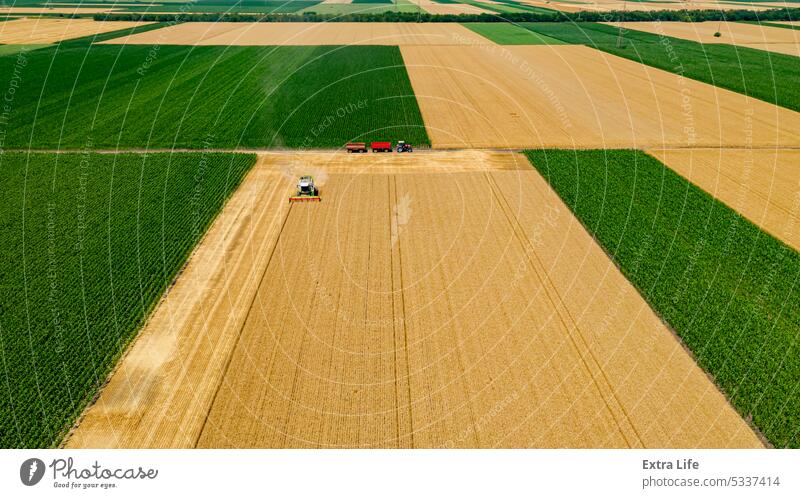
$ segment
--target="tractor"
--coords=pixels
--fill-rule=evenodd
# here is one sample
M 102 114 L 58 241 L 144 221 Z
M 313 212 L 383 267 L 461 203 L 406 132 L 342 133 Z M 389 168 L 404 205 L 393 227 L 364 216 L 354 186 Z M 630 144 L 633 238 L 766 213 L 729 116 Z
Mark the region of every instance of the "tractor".
M 411 144 L 409 144 L 404 141 L 399 141 L 397 144 L 396 150 L 398 153 L 409 152 L 413 152 L 413 148 Z
M 320 202 L 321 198 L 319 195 L 319 190 L 314 183 L 314 179 L 310 176 L 302 176 L 298 181 L 296 194 L 289 198 L 290 203 L 294 202 L 315 201 Z

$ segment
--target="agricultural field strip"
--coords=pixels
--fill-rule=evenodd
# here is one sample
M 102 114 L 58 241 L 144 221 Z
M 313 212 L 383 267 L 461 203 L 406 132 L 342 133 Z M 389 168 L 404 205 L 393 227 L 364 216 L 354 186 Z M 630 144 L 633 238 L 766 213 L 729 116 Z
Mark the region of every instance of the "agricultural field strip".
M 491 12 L 481 7 L 464 3 L 440 3 L 433 0 L 409 0 L 412 4 L 417 5 L 430 14 L 443 15 L 474 14 L 488 13 Z
M 542 44 L 549 45 L 553 44 L 557 45 L 566 44 L 563 41 L 545 36 L 519 26 L 508 23 L 463 23 L 462 25 L 486 38 L 492 42 L 502 45 L 538 45 Z
M 279 168 L 267 167 L 261 160 L 250 172 L 198 246 L 180 277 L 156 308 L 136 340 L 122 359 L 96 402 L 88 407 L 74 430 L 64 443 L 66 448 L 91 447 L 190 447 L 194 445 L 253 297 L 287 211 L 286 198 L 290 194 L 292 181 Z
M 800 257 L 797 252 L 769 235 L 653 157 L 636 150 L 604 150 L 586 151 L 542 150 L 527 153 L 532 162 L 558 192 L 632 283 L 693 352 L 697 363 L 712 376 L 738 410 L 776 447 L 798 447 L 797 419 L 800 413 L 800 397 L 794 388 L 800 366 L 797 355 L 798 305 L 796 279 L 800 272 Z
M 591 1 L 581 5 L 579 10 L 602 12 L 620 11 L 624 10 L 633 11 L 644 11 L 649 12 L 667 10 L 674 11 L 697 10 L 740 10 L 763 11 L 772 9 L 776 7 L 761 3 L 754 5 L 746 5 L 730 3 L 714 2 L 677 2 L 671 3 L 649 2 L 636 2 L 633 8 L 630 2 L 617 1 L 607 2 L 601 2 Z
M 497 173 L 498 180 L 508 201 L 508 210 L 518 216 L 517 227 L 532 244 L 530 252 L 534 265 L 539 267 L 564 308 L 566 320 L 573 326 L 583 354 L 598 367 L 598 376 L 607 382 L 625 415 L 635 427 L 636 434 L 645 447 L 761 447 L 761 442 L 727 402 L 639 294 L 591 237 L 540 175 L 532 175 L 530 184 L 519 187 L 517 178 L 507 173 Z
M 445 52 L 422 46 L 405 46 L 400 48 L 434 148 L 500 147 L 514 149 L 524 147 L 659 147 L 738 146 L 747 142 L 754 147 L 800 146 L 800 114 L 697 81 L 682 79 L 676 75 L 583 46 L 504 46 L 499 52 L 496 45 L 451 47 Z M 684 114 L 684 95 L 690 95 L 690 115 Z
M 122 10 L 112 5 L 108 7 L 83 7 L 79 6 L 71 7 L 56 7 L 52 8 L 34 7 L 0 7 L 0 14 L 26 14 L 30 15 L 43 14 L 92 14 L 114 12 Z
M 396 3 L 359 3 L 337 4 L 317 4 L 298 11 L 298 13 L 312 12 L 319 15 L 327 15 L 342 16 L 350 14 L 372 14 L 379 15 L 386 12 L 399 13 L 416 13 L 419 8 L 407 0 Z
M 10 116 L 4 147 L 19 149 L 82 149 L 89 140 L 96 149 L 140 149 L 336 148 L 349 141 L 385 139 L 388 132 L 418 145 L 430 144 L 397 46 L 339 46 L 221 47 L 161 46 L 157 60 L 143 70 L 153 48 L 145 45 L 88 45 L 84 38 L 53 48 L 30 52 L 24 71 L 27 84 L 21 85 L 15 95 L 15 112 Z M 11 84 L 17 59 L 0 56 L 0 78 Z
M 197 22 L 179 24 L 157 30 L 102 42 L 106 44 L 148 44 L 159 43 L 163 45 L 258 45 L 263 46 L 294 45 L 461 45 L 480 42 L 480 36 L 456 23 L 267 23 Z
M 794 84 L 800 77 L 800 58 L 768 51 L 725 44 L 705 44 L 679 38 L 666 37 L 631 29 L 623 32 L 624 38 L 620 39 L 620 30 L 611 26 L 594 23 L 520 23 L 527 29 L 568 42 L 585 45 L 608 53 L 736 92 L 800 112 L 800 96 Z
M 684 149 L 648 150 L 647 152 L 682 176 L 741 214 L 767 233 L 781 240 L 800 252 L 800 224 L 797 219 L 800 214 L 800 185 L 797 178 L 800 161 L 800 150 L 774 149 L 752 150 L 746 149 Z
M 66 447 L 184 447 L 193 445 L 206 412 L 211 390 L 216 389 L 214 370 L 233 346 L 230 338 L 240 327 L 234 319 L 234 310 L 240 316 L 247 312 L 266 261 L 263 256 L 277 236 L 276 228 L 285 216 L 285 199 L 289 192 L 291 181 L 287 179 L 308 172 L 305 168 L 309 161 L 329 164 L 342 158 L 359 160 L 359 156 L 302 154 L 294 155 L 267 153 L 246 179 L 242 187 L 230 201 L 197 250 L 182 276 L 156 311 L 95 405 L 89 408 L 77 430 L 67 442 Z M 423 166 L 404 159 L 396 165 L 386 165 L 394 173 L 407 172 L 409 167 L 430 168 L 432 163 L 444 162 L 446 168 L 463 169 L 465 164 L 475 164 L 475 153 L 467 153 L 453 157 L 422 153 L 431 159 Z M 207 275 L 215 257 L 225 257 L 224 274 Z M 144 372 L 140 363 L 151 356 L 161 359 L 161 372 L 153 372 L 155 362 L 149 361 Z M 215 341 L 213 336 L 202 337 L 207 327 L 223 331 L 220 339 Z M 362 168 L 363 162 L 333 166 L 350 172 Z M 164 347 L 176 341 L 181 347 L 166 348 L 170 356 L 165 358 Z M 164 413 L 164 406 L 173 406 L 169 413 Z M 201 288 L 203 295 L 195 294 Z
M 303 169 L 309 161 L 329 165 L 332 171 L 352 172 L 362 167 L 358 156 L 342 156 L 351 163 L 341 162 L 339 155 L 311 154 L 262 153 L 259 161 L 230 200 L 197 248 L 182 275 L 162 301 L 116 370 L 96 403 L 88 407 L 77 428 L 65 442 L 64 447 L 190 447 L 196 441 L 228 357 L 266 266 L 268 254 L 273 246 L 286 214 L 286 200 L 295 176 L 308 172 Z M 414 170 L 430 170 L 432 163 L 445 162 L 441 168 L 467 171 L 475 169 L 481 157 L 467 153 L 452 158 L 422 153 L 431 159 L 422 165 L 405 155 L 393 164 L 383 165 L 386 171 L 398 174 Z
M 522 277 L 509 301 L 492 302 L 499 293 L 488 289 L 507 287 L 508 268 L 517 268 L 536 234 L 524 233 L 523 227 L 539 226 L 542 220 L 514 220 L 510 213 L 545 213 L 544 204 L 533 210 L 517 205 L 522 174 L 522 191 L 536 191 L 530 183 L 537 174 L 515 172 L 412 175 L 332 174 L 326 180 L 327 203 L 291 211 L 272 263 L 276 268 L 268 269 L 236 352 L 198 444 L 207 447 L 370 446 L 626 446 L 625 440 L 608 440 L 608 420 L 599 414 L 610 408 L 619 422 L 635 416 L 623 431 L 631 445 L 638 437 L 645 446 L 759 446 L 759 442 L 620 274 L 609 279 L 615 268 L 568 213 L 551 228 L 547 257 Z M 397 248 L 387 242 L 389 232 L 363 229 L 393 215 L 391 206 L 407 196 L 421 200 L 421 226 L 400 233 Z M 587 340 L 579 330 L 609 319 L 605 302 L 596 306 L 597 295 L 616 296 L 627 305 L 624 314 L 609 318 L 621 334 Z M 522 340 L 556 347 L 537 362 L 519 352 Z M 371 285 L 400 292 L 401 307 L 369 293 Z M 469 220 L 455 239 L 440 229 L 460 215 Z M 591 278 L 574 269 L 575 261 L 589 261 L 603 270 Z M 590 393 L 593 377 L 609 408 L 598 410 Z M 531 378 L 548 385 L 546 401 L 530 392 Z M 519 361 L 519 369 L 544 364 L 550 367 L 531 375 L 504 366 Z M 639 348 L 649 343 L 654 359 L 642 367 Z M 513 317 L 531 306 L 541 308 L 520 318 L 527 326 L 514 328 Z M 401 322 L 407 338 L 403 350 L 397 351 L 397 322 Z M 529 338 L 534 321 L 551 338 Z M 385 260 L 374 268 L 371 258 L 392 254 L 390 273 Z M 453 247 L 473 247 L 488 244 L 483 252 L 453 251 Z M 360 332 L 350 326 L 372 316 L 382 320 L 366 319 L 368 330 Z M 562 282 L 551 281 L 553 270 L 569 276 Z M 319 227 L 311 246 L 307 226 Z M 565 390 L 575 397 L 563 399 L 549 399 Z M 564 246 L 579 249 L 560 260 Z M 497 261 L 486 276 L 486 256 Z M 579 240 L 564 240 L 564 233 L 579 233 Z M 516 386 L 512 402 L 508 392 L 495 389 Z M 489 308 L 493 317 L 471 316 Z M 486 379 L 509 379 L 493 387 Z M 491 408 L 509 403 L 499 416 Z M 555 375 L 555 364 L 569 371 Z M 380 372 L 377 381 L 363 372 Z M 459 189 L 443 187 L 455 179 Z M 314 289 L 297 283 L 318 282 Z M 487 212 L 480 199 L 495 207 Z M 595 290 L 584 283 L 599 282 Z M 627 397 L 622 405 L 614 396 Z M 453 434 L 466 436 L 453 442 Z M 587 440 L 589 433 L 602 439 Z M 561 384 L 568 378 L 573 388 Z
M 431 239 L 420 249 L 426 257 L 410 256 L 415 251 L 390 245 L 391 205 L 404 195 L 390 176 L 331 174 L 323 188 L 323 204 L 293 210 L 274 260 L 276 267 L 268 270 L 231 366 L 198 445 L 204 447 L 367 447 L 400 446 L 433 447 L 445 444 L 453 437 L 466 432 L 470 437 L 453 443 L 462 446 L 478 446 L 463 377 L 466 373 L 453 346 L 460 343 L 440 295 L 446 284 L 436 271 L 431 279 L 436 285 L 416 292 L 404 291 L 404 286 L 414 285 L 416 261 L 426 266 L 440 259 L 431 254 Z M 395 290 L 376 302 L 370 300 L 369 288 L 387 289 Z M 442 207 L 450 205 L 446 189 L 437 189 Z M 383 265 L 367 275 L 365 269 L 373 267 L 372 259 L 383 257 Z M 312 241 L 306 232 L 308 226 L 319 227 Z M 375 342 L 381 347 L 369 354 L 364 348 Z M 404 174 L 405 181 L 419 185 L 418 178 Z M 378 212 L 384 218 L 380 224 L 369 221 Z M 364 333 L 357 324 L 362 323 L 374 324 Z M 380 377 L 365 376 L 365 372 L 381 372 Z M 348 243 L 347 247 L 339 247 L 334 238 Z M 436 187 L 442 182 L 429 175 Z M 418 317 L 405 317 L 413 309 Z M 581 387 L 589 380 L 580 376 Z M 316 286 L 301 285 L 306 282 L 317 282 Z M 383 242 L 374 248 L 371 241 Z M 415 299 L 417 293 L 430 292 Z
M 0 289 L 3 301 L 2 326 L 4 333 L 4 374 L 8 381 L 0 387 L 0 447 L 47 447 L 58 444 L 105 379 L 189 257 L 195 245 L 228 197 L 255 161 L 255 156 L 232 154 L 119 154 L 114 155 L 13 153 L 3 154 L 0 172 L 3 194 L 0 206 L 0 240 L 5 258 L 0 259 Z M 204 166 L 202 183 L 198 183 L 196 172 L 200 163 Z
M 46 44 L 91 35 L 151 24 L 147 22 L 105 21 L 96 21 L 89 19 L 59 19 L 37 18 L 27 18 L 0 22 L 0 44 Z
M 782 53 L 787 55 L 800 56 L 800 33 L 796 31 L 754 24 L 731 22 L 714 22 L 709 21 L 697 23 L 671 22 L 636 22 L 614 23 L 600 23 L 611 26 L 618 27 L 622 24 L 624 28 L 693 41 L 699 43 L 727 44 Z M 720 38 L 713 36 L 718 30 L 721 34 Z

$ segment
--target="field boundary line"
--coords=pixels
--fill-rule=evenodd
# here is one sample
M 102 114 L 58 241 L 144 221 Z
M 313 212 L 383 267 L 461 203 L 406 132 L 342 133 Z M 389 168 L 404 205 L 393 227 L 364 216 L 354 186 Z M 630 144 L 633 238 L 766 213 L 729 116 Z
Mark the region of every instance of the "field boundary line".
M 409 435 L 411 443 L 411 448 L 415 448 L 414 439 L 413 408 L 413 404 L 411 388 L 410 362 L 409 355 L 407 326 L 405 317 L 406 311 L 403 277 L 403 272 L 401 242 L 398 237 L 397 243 L 398 267 L 401 302 L 402 317 L 401 317 L 403 332 L 403 341 L 406 360 L 406 373 L 408 397 L 408 412 L 410 428 Z M 396 209 L 392 216 L 392 191 L 395 206 L 397 203 L 397 198 L 396 175 L 390 175 L 391 186 L 389 203 L 390 217 L 394 216 L 395 223 L 399 223 L 399 215 Z M 389 224 L 390 236 L 392 224 Z M 394 261 L 392 257 L 392 266 L 394 266 Z M 394 287 L 394 277 L 392 277 L 393 282 Z M 393 293 L 393 302 L 394 300 L 394 291 Z M 398 415 L 399 417 L 399 410 L 397 410 Z
M 439 153 L 476 150 L 487 152 L 510 153 L 518 153 L 530 150 L 554 149 L 573 150 L 596 150 L 600 148 L 614 149 L 659 150 L 722 150 L 726 149 L 737 150 L 800 150 L 800 145 L 774 144 L 734 145 L 728 144 L 722 145 L 694 144 L 680 145 L 676 144 L 640 142 L 632 143 L 628 145 L 620 145 L 612 147 L 606 147 L 595 144 L 550 145 L 539 143 L 521 147 L 476 146 L 464 147 L 414 147 L 414 153 Z M 345 152 L 344 148 L 200 148 L 150 148 L 91 149 L 91 153 L 98 154 L 155 154 L 178 153 L 194 153 L 205 152 L 209 153 L 252 154 L 281 154 L 328 153 Z M 48 149 L 32 149 L 6 148 L 3 152 L 10 153 L 41 154 L 79 154 L 86 151 L 78 148 Z
M 261 288 L 264 278 L 270 266 L 271 262 L 292 209 L 291 204 L 282 222 L 263 272 L 259 278 L 259 282 L 247 308 L 247 312 L 237 334 L 236 338 L 229 354 L 213 396 L 207 410 L 203 421 L 198 432 L 192 448 L 197 448 L 219 393 L 221 387 L 227 377 L 227 373 L 238 346 L 245 327 L 248 322 L 253 306 Z
M 599 372 L 603 382 L 606 386 L 613 401 L 630 427 L 639 443 L 640 447 L 645 447 L 642 438 L 620 400 L 616 396 L 613 386 L 607 377 L 600 363 L 594 355 L 582 334 L 576 322 L 553 283 L 548 276 L 543 264 L 539 259 L 533 246 L 521 227 L 518 219 L 509 213 L 510 209 L 509 203 L 490 174 L 485 172 L 484 174 L 495 198 L 499 205 L 533 270 L 543 285 L 545 292 L 574 347 L 576 352 L 598 390 L 600 395 L 610 414 L 615 421 L 622 436 L 625 440 L 629 447 L 633 447 L 614 410 L 600 387 L 598 380 L 590 367 L 587 355 Z M 572 329 L 576 332 L 580 342 L 573 336 Z M 578 346 L 578 341 L 583 345 L 584 354 Z

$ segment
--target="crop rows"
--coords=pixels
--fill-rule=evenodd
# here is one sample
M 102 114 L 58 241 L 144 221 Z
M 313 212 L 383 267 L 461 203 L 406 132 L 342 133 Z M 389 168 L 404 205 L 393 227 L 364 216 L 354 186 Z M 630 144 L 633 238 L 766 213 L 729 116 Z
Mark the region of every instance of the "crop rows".
M 527 156 L 655 310 L 678 333 L 700 364 L 716 381 L 740 413 L 751 420 L 776 447 L 800 447 L 800 291 L 800 255 L 643 152 L 635 151 L 588 151 L 546 150 L 528 152 Z
M 796 83 L 800 78 L 800 58 L 787 55 L 744 47 L 724 44 L 706 44 L 627 29 L 620 40 L 618 28 L 611 26 L 593 23 L 521 23 L 527 28 L 535 32 L 570 43 L 586 45 L 609 53 L 743 94 L 800 112 L 800 87 Z
M 349 140 L 404 139 L 416 144 L 430 143 L 398 48 L 361 46 L 341 47 L 213 47 L 108 45 L 74 46 L 34 51 L 28 55 L 16 95 L 5 141 L 6 148 L 83 148 L 87 143 L 94 147 L 207 148 L 340 147 Z M 16 56 L 0 57 L 0 85 L 7 86 L 14 71 Z
M 463 23 L 464 26 L 498 44 L 503 45 L 560 45 L 565 43 L 560 40 L 546 36 L 510 23 Z
M 118 154 L 31 154 L 5 153 L 0 162 L 0 186 L 4 194 L 0 203 L 0 341 L 4 381 L 0 386 L 0 447 L 39 447 L 56 445 L 100 385 L 186 260 L 230 193 L 234 191 L 254 161 L 254 156 L 239 154 Z

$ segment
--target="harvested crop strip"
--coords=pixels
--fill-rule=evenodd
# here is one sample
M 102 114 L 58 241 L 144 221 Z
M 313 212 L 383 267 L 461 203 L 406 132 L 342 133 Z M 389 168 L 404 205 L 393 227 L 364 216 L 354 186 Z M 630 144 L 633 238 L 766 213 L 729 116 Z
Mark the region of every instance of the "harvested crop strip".
M 415 144 L 427 144 L 428 140 L 399 50 L 395 47 L 201 47 L 96 45 L 40 50 L 29 54 L 21 76 L 25 82 L 17 91 L 5 141 L 6 148 L 81 148 L 90 140 L 93 147 L 177 148 L 292 147 L 320 148 L 339 147 L 351 140 L 405 139 Z M 4 87 L 15 72 L 16 56 L 0 57 L 0 82 Z
M 32 18 L 0 22 L 0 44 L 48 44 L 68 39 L 86 36 L 138 26 L 146 24 L 137 22 L 116 22 L 96 21 L 88 19 L 59 19 Z
M 742 415 L 749 418 L 775 447 L 800 447 L 800 392 L 797 385 L 800 374 L 800 288 L 800 254 L 762 231 L 728 207 L 641 151 L 568 151 L 544 150 L 528 152 L 528 157 L 656 311 L 674 328 L 700 364 L 716 381 Z
M 706 44 L 627 29 L 621 39 L 619 29 L 607 25 L 591 23 L 523 23 L 527 28 L 539 33 L 571 43 L 587 45 L 609 53 L 737 92 L 800 112 L 800 91 L 796 82 L 800 80 L 800 57 L 722 44 Z
M 0 447 L 43 447 L 56 445 L 107 376 L 117 359 L 175 277 L 225 201 L 254 162 L 254 156 L 238 154 L 129 154 L 113 155 L 83 154 L 29 154 L 5 153 L 0 162 L 0 246 L 4 255 L 0 262 L 0 326 L 5 381 L 0 388 Z

